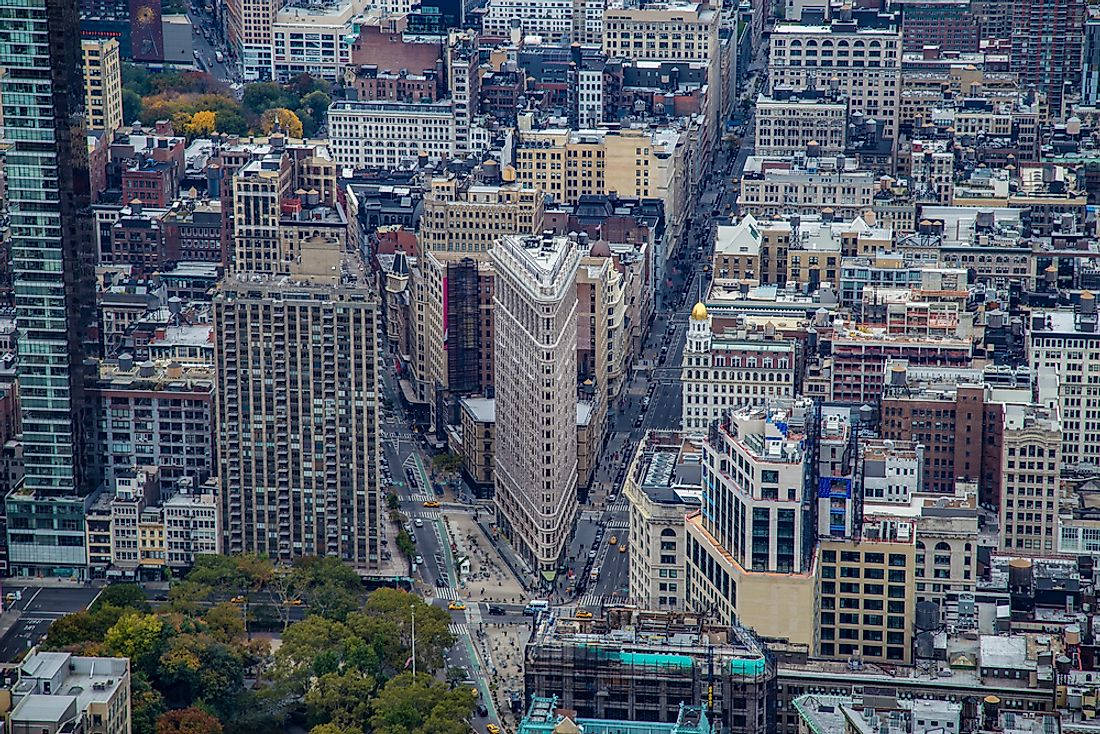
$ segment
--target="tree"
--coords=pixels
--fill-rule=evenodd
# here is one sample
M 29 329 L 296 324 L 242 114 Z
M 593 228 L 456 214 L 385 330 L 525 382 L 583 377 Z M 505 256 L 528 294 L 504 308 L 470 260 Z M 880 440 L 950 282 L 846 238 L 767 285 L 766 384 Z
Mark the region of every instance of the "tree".
M 416 555 L 416 549 L 414 541 L 408 532 L 403 529 L 398 532 L 396 539 L 396 544 L 400 552 L 411 559 Z
M 468 720 L 476 701 L 472 692 L 465 687 L 450 690 L 427 674 L 419 674 L 414 678 L 411 673 L 404 673 L 389 680 L 374 700 L 371 722 L 374 734 L 463 734 L 469 730 Z
M 302 97 L 300 103 L 301 107 L 308 109 L 318 123 L 324 120 L 332 100 L 331 96 L 325 92 L 319 89 L 310 92 Z
M 320 676 L 306 695 L 305 701 L 311 720 L 319 722 L 327 722 L 362 731 L 366 730 L 371 710 L 371 699 L 376 690 L 376 682 L 374 678 L 356 670 L 351 670 L 344 673 L 330 673 Z
M 126 124 L 132 123 L 140 118 L 142 114 L 142 96 L 132 89 L 124 88 L 122 91 L 122 113 L 123 117 L 122 122 Z
M 386 621 L 399 627 L 402 647 L 400 654 L 404 656 L 397 660 L 389 658 L 386 663 L 398 670 L 403 668 L 405 658 L 411 647 L 412 614 L 415 608 L 416 621 L 417 663 L 419 669 L 430 672 L 443 666 L 443 654 L 455 641 L 449 630 L 450 615 L 443 609 L 429 605 L 416 595 L 396 589 L 383 588 L 370 593 L 362 613 L 349 615 L 348 624 L 354 631 L 364 618 Z
M 151 74 L 146 67 L 132 63 L 122 63 L 120 71 L 121 84 L 124 88 L 131 89 L 138 95 L 146 95 L 151 93 L 152 89 L 150 82 Z
M 222 734 L 223 728 L 220 722 L 215 717 L 203 710 L 195 707 L 189 707 L 170 711 L 159 716 L 156 722 L 156 734 Z
M 308 592 L 308 602 L 311 610 L 315 613 L 326 618 L 341 621 L 345 621 L 350 613 L 359 608 L 360 600 L 358 595 L 335 583 L 326 583 L 318 587 L 315 587 Z
M 335 557 L 304 556 L 297 559 L 292 568 L 296 581 L 296 585 L 306 592 L 322 586 L 332 584 L 354 593 L 360 593 L 362 589 L 362 582 L 356 571 Z
M 277 677 L 286 678 L 297 678 L 303 675 L 307 677 L 312 674 L 318 661 L 326 653 L 342 651 L 344 643 L 353 633 L 342 623 L 326 619 L 317 615 L 309 615 L 304 619 L 288 627 L 283 635 L 282 642 L 275 655 Z
M 297 106 L 298 96 L 288 92 L 274 82 L 260 82 L 246 85 L 242 94 L 242 103 L 245 109 L 249 110 L 254 116 L 259 116 L 267 111 L 275 108 Z
M 211 634 L 217 640 L 228 643 L 241 639 L 245 636 L 245 624 L 242 611 L 238 606 L 230 603 L 220 603 L 210 608 L 202 618 Z
M 186 614 L 197 614 L 202 602 L 206 601 L 213 592 L 213 588 L 208 585 L 187 579 L 172 584 L 169 590 L 169 610 Z
M 360 734 L 363 730 L 350 727 L 342 727 L 333 723 L 324 723 L 313 727 L 309 730 L 309 734 Z
M 277 122 L 279 127 L 284 134 L 293 138 L 301 138 L 303 134 L 303 125 L 299 117 L 291 110 L 284 107 L 279 107 L 266 110 L 262 115 L 260 120 L 261 128 L 265 134 L 271 134 L 274 130 Z
M 159 616 L 126 611 L 104 635 L 103 646 L 106 654 L 130 658 L 134 666 L 140 669 L 148 669 L 160 653 L 164 624 Z
M 217 112 L 217 126 L 218 132 L 233 135 L 243 135 L 247 133 L 249 128 L 248 124 L 244 117 L 238 109 L 228 109 L 226 110 L 221 110 Z
M 43 647 L 48 650 L 60 650 L 91 641 L 98 642 L 102 640 L 107 632 L 122 616 L 126 610 L 109 604 L 98 605 L 94 610 L 82 611 L 59 618 L 50 626 Z
M 435 470 L 445 474 L 452 474 L 460 470 L 463 464 L 462 457 L 454 452 L 446 452 L 433 456 L 432 461 L 432 466 Z
M 243 589 L 241 569 L 236 559 L 231 556 L 217 555 L 200 555 L 196 557 L 195 564 L 187 576 L 187 580 L 226 592 L 237 592 Z
M 202 110 L 193 115 L 187 127 L 186 132 L 188 136 L 197 137 L 208 136 L 215 132 L 216 128 L 216 113 L 210 110 Z
M 151 612 L 151 607 L 144 592 L 138 584 L 128 583 L 111 584 L 103 589 L 89 608 L 93 612 L 106 605 L 110 605 L 123 609 L 128 609 L 144 613 Z
M 139 673 L 131 677 L 131 726 L 134 734 L 154 734 L 156 722 L 159 717 L 165 710 L 164 699 L 160 692 L 152 687 L 145 675 Z

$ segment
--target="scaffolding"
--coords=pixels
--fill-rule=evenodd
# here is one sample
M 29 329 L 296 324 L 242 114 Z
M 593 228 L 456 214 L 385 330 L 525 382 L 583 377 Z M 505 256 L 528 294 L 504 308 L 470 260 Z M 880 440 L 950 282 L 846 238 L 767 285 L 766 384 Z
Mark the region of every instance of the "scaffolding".
M 550 620 L 539 626 L 528 645 L 524 678 L 528 696 L 557 696 L 563 707 L 577 711 L 581 717 L 617 720 L 675 722 L 682 704 L 702 706 L 718 732 L 733 734 L 764 731 L 774 722 L 775 664 L 759 640 L 740 628 L 709 623 L 700 615 L 670 612 L 641 611 L 634 608 L 610 608 L 604 618 L 589 620 Z

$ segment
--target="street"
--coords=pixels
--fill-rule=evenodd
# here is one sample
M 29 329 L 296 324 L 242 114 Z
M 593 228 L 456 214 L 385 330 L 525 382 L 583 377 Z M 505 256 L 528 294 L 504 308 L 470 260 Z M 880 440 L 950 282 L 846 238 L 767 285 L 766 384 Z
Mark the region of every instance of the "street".
M 17 579 L 10 579 L 2 588 L 5 597 L 3 611 L 0 615 L 0 662 L 12 662 L 18 659 L 26 650 L 40 642 L 53 622 L 62 616 L 83 610 L 95 600 L 100 590 L 96 588 L 77 586 L 36 586 L 24 584 Z
M 225 62 L 228 61 L 225 47 L 221 40 L 211 16 L 191 8 L 187 14 L 193 26 L 192 41 L 193 47 L 196 53 L 196 63 L 201 70 L 206 71 L 219 80 L 227 82 L 239 81 L 237 69 Z M 219 62 L 216 55 L 219 50 L 223 53 L 223 61 Z

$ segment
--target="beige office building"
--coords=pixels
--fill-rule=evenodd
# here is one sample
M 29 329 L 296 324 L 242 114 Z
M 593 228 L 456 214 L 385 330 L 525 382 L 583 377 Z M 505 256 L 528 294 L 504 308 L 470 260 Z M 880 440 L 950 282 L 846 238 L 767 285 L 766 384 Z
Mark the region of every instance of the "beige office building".
M 834 155 L 844 152 L 848 119 L 848 100 L 819 92 L 795 93 L 772 96 L 762 94 L 757 99 L 755 107 L 756 113 L 754 154 L 761 156 L 787 157 L 807 150 L 811 142 L 816 144 L 816 151 L 822 155 Z
M 865 512 L 860 539 L 823 539 L 818 549 L 817 580 L 817 642 L 819 657 L 905 665 L 911 661 L 913 619 L 915 614 L 915 525 L 913 519 L 888 516 L 880 517 Z
M 119 42 L 113 39 L 83 39 L 81 43 L 83 59 L 85 100 L 88 130 L 102 130 L 110 133 L 118 129 L 123 123 L 122 91 Z
M 615 193 L 624 197 L 656 197 L 664 199 L 667 213 L 684 204 L 680 195 L 683 173 L 677 169 L 676 149 L 680 141 L 677 131 L 664 127 L 658 130 L 623 129 L 618 131 L 549 129 L 520 131 L 516 140 L 515 163 L 516 180 L 525 188 L 538 189 L 561 203 L 575 204 L 582 195 Z
M 273 41 L 273 30 L 279 10 L 282 4 L 280 0 L 227 0 L 224 15 L 227 41 L 237 57 L 245 81 L 267 80 L 272 78 L 275 45 Z
M 1035 555 L 1053 555 L 1059 552 L 1056 540 L 1060 498 L 1059 474 L 1062 462 L 1062 429 L 1056 406 L 1048 408 L 1032 405 L 1005 404 L 1002 458 L 1001 546 L 1004 551 Z
M 807 89 L 818 80 L 838 79 L 838 90 L 849 99 L 849 114 L 859 113 L 878 122 L 883 136 L 896 140 L 902 48 L 900 23 L 884 22 L 881 17 L 870 23 L 844 17 L 853 15 L 850 8 L 837 13 L 829 25 L 778 24 L 772 32 L 769 65 L 772 88 Z
M 577 305 L 576 274 L 581 257 L 576 243 L 567 237 L 503 236 L 490 252 L 495 268 L 495 325 L 496 459 L 495 474 L 497 517 L 513 547 L 538 572 L 552 579 L 575 522 L 577 510 Z
M 811 648 L 814 638 L 815 582 L 811 551 L 816 537 L 806 535 L 803 515 L 809 457 L 805 437 L 812 428 L 814 406 L 809 399 L 776 401 L 768 407 L 744 408 L 731 413 L 711 430 L 703 444 L 702 509 L 686 517 L 687 553 L 687 608 L 707 613 L 723 623 L 737 622 L 766 637 L 778 638 Z
M 218 382 L 216 439 L 227 553 L 260 553 L 282 562 L 304 555 L 334 555 L 360 568 L 376 568 L 379 559 L 380 503 L 377 391 L 377 308 L 368 276 L 357 256 L 328 249 L 306 253 L 302 266 L 285 275 L 242 273 L 227 277 L 216 293 L 213 308 Z
M 708 65 L 708 104 L 709 109 L 708 126 L 715 122 L 718 111 L 725 108 L 721 79 L 722 65 L 719 42 L 720 11 L 707 3 L 675 0 L 671 2 L 649 4 L 645 7 L 608 7 L 604 13 L 603 32 L 603 49 L 609 58 L 621 58 L 639 61 L 701 62 Z
M 684 610 L 686 598 L 686 556 L 685 515 L 699 509 L 701 494 L 698 484 L 698 467 L 702 455 L 701 440 L 688 437 L 678 432 L 649 431 L 639 444 L 626 475 L 622 493 L 629 502 L 629 599 L 641 608 L 659 610 Z M 623 536 L 617 543 L 626 544 L 628 540 Z
M 431 179 L 430 189 L 426 192 L 418 234 L 421 252 L 430 252 L 439 260 L 458 259 L 464 257 L 487 258 L 487 253 L 497 239 L 505 235 L 538 233 L 542 228 L 544 196 L 533 188 L 514 183 L 479 183 L 471 176 L 462 176 L 449 172 Z

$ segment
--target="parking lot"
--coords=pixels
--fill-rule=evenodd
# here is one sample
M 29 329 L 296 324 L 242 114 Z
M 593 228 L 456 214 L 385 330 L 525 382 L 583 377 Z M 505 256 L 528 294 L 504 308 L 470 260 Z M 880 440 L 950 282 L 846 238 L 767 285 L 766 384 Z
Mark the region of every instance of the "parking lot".
M 29 648 L 41 641 L 53 621 L 63 616 L 85 609 L 99 595 L 99 589 L 74 586 L 33 586 L 11 583 L 3 586 L 4 602 L 4 622 L 15 621 L 0 637 L 0 662 L 13 662 Z M 9 603 L 12 594 L 18 597 Z

